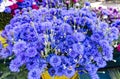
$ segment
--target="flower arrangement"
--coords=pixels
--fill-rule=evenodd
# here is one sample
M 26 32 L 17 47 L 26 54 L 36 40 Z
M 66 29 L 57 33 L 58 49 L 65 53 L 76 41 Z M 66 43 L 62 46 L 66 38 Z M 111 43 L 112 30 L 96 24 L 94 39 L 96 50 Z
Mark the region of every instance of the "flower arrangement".
M 97 70 L 106 66 L 106 62 L 112 60 L 113 58 L 113 49 L 112 45 L 113 41 L 118 39 L 119 30 L 115 27 L 109 27 L 108 23 L 100 21 L 97 17 L 95 13 L 88 8 L 89 4 L 87 3 L 85 4 L 87 5 L 80 9 L 78 8 L 69 8 L 69 9 L 65 7 L 57 8 L 41 8 L 37 10 L 34 9 L 32 10 L 28 8 L 23 10 L 22 13 L 18 12 L 16 12 L 15 16 L 11 19 L 10 24 L 6 25 L 4 30 L 2 32 L 1 36 L 6 39 L 6 42 L 7 46 L 2 46 L 6 43 L 0 45 L 0 57 L 5 59 L 10 57 L 11 62 L 9 64 L 9 69 L 13 72 L 21 72 L 20 68 L 23 67 L 27 69 L 28 73 L 28 79 L 40 79 L 41 76 L 43 72 L 48 71 L 48 72 L 54 79 L 54 76 L 61 76 L 65 75 L 66 77 L 71 78 L 76 72 L 80 72 L 89 73 L 89 74 L 92 79 L 99 79 L 98 75 L 97 74 Z

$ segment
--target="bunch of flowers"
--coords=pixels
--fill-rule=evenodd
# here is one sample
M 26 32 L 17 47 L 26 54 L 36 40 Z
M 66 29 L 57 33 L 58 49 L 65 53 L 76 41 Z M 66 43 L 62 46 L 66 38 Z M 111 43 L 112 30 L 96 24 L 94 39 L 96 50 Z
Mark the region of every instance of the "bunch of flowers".
M 69 7 L 71 3 L 72 4 L 77 3 L 78 6 L 79 4 L 78 5 L 79 0 L 71 0 L 73 1 L 68 0 L 64 1 L 65 0 L 14 0 L 14 3 L 7 7 L 4 7 L 5 12 L 8 13 L 13 13 L 13 15 L 16 9 L 22 10 L 20 9 L 26 8 L 39 9 L 40 6 L 45 7 L 51 8 L 54 7 L 62 7 L 68 5 Z M 6 4 L 8 4 L 7 2 Z
M 22 10 L 21 9 L 29 7 L 33 9 L 38 9 L 39 7 L 38 2 L 40 1 L 36 0 L 14 0 L 17 2 L 5 8 L 5 12 L 8 13 L 13 13 L 13 15 L 16 9 Z
M 23 66 L 27 68 L 28 72 L 28 79 L 40 79 L 41 76 L 44 71 L 48 71 L 51 76 L 60 76 L 64 75 L 70 78 L 77 72 L 82 72 L 89 73 L 92 79 L 99 79 L 98 75 L 97 74 L 97 70 L 106 66 L 106 62 L 112 60 L 113 58 L 113 49 L 112 45 L 111 45 L 114 40 L 117 40 L 119 32 L 117 28 L 115 27 L 109 27 L 107 23 L 105 22 L 99 21 L 95 13 L 89 10 L 89 8 L 85 6 L 81 9 L 72 8 L 68 9 L 64 8 L 42 8 L 37 10 L 33 9 L 34 10 L 27 9 L 20 13 L 19 12 L 11 19 L 10 24 L 6 25 L 5 29 L 2 33 L 1 35 L 6 39 L 7 46 L 5 48 L 1 43 L 0 46 L 0 57 L 5 58 L 12 57 L 9 67 L 12 72 L 19 72 L 21 67 Z
M 99 8 L 94 8 L 93 10 L 101 20 L 105 20 L 106 22 L 110 24 L 116 20 L 116 19 L 120 19 L 120 16 L 119 9 L 115 8 L 107 8 L 97 7 Z

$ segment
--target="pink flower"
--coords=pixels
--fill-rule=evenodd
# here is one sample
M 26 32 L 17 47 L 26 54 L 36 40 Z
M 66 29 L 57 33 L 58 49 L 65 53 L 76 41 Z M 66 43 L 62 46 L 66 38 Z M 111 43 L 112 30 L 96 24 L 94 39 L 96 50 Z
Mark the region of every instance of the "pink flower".
M 17 2 L 23 2 L 25 0 L 17 0 Z
M 120 53 L 120 44 L 118 44 L 117 48 L 117 52 L 118 50 Z
M 13 10 L 18 8 L 18 5 L 16 4 L 14 4 L 9 7 Z
M 32 7 L 34 9 L 39 9 L 39 7 L 35 4 L 33 4 Z
M 66 0 L 65 4 L 66 2 L 66 4 L 70 4 L 70 0 Z
M 76 3 L 80 0 L 73 0 L 74 3 Z

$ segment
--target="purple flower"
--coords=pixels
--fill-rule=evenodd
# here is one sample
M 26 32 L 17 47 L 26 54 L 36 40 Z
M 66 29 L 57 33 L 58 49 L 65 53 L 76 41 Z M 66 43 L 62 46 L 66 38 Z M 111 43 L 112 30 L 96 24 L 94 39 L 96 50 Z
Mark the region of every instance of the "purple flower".
M 60 66 L 61 64 L 61 58 L 59 56 L 55 55 L 53 55 L 50 59 L 50 65 L 54 67 Z
M 40 69 L 39 68 L 35 68 L 35 69 L 30 70 L 28 74 L 28 79 L 40 79 L 42 73 Z
M 37 48 L 31 47 L 29 49 L 28 47 L 25 53 L 25 56 L 31 57 L 35 57 L 38 53 L 36 49 Z

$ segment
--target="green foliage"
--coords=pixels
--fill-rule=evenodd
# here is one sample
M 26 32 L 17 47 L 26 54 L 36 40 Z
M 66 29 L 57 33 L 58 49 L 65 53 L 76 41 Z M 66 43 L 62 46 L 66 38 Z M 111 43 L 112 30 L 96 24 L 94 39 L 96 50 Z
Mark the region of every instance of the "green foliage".
M 27 74 L 28 72 L 26 68 L 25 67 L 25 66 L 22 67 L 19 73 L 14 73 L 9 70 L 9 60 L 0 60 L 0 79 L 27 79 Z M 6 62 L 5 63 L 5 61 L 6 61 Z
M 0 14 L 0 30 L 4 29 L 5 25 L 9 23 L 9 22 L 12 17 L 12 15 L 11 14 L 1 13 Z

